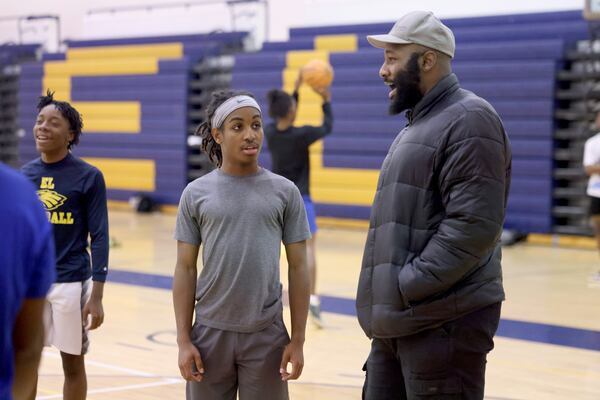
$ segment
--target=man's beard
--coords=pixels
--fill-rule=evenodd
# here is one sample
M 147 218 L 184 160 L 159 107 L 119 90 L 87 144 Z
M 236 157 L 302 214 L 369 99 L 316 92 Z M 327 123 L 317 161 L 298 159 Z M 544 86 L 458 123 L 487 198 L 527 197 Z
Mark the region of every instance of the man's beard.
M 413 109 L 416 105 L 423 97 L 420 88 L 420 73 L 418 63 L 419 53 L 413 53 L 406 66 L 405 71 L 399 71 L 393 81 L 393 84 L 395 88 L 395 93 L 389 106 L 389 114 L 394 115 L 398 114 L 408 109 Z

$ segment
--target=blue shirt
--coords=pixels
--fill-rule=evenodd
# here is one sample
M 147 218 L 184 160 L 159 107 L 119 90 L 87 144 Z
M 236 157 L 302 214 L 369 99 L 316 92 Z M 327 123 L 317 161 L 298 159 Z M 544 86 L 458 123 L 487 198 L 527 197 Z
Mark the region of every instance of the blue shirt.
M 105 282 L 108 269 L 108 257 L 109 247 L 108 220 L 105 182 L 102 174 L 98 169 L 69 153 L 62 161 L 49 164 L 45 163 L 39 158 L 32 161 L 22 167 L 22 171 L 34 184 L 37 189 L 37 193 L 45 209 L 49 220 L 53 227 L 57 258 L 56 262 L 57 282 L 62 283 L 83 281 L 92 276 L 94 281 Z M 91 264 L 88 250 L 88 236 L 91 237 Z
M 14 323 L 25 298 L 44 298 L 55 278 L 55 261 L 51 227 L 35 193 L 34 187 L 22 176 L 0 163 L 0 335 L 0 399 L 11 399 L 12 384 L 14 368 L 13 340 L 12 336 Z

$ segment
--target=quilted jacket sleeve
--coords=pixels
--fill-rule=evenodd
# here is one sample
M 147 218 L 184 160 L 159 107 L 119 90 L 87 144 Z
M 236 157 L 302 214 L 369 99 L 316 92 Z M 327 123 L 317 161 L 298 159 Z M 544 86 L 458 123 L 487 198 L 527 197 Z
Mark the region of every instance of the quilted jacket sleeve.
M 495 113 L 484 110 L 468 111 L 457 121 L 448 138 L 446 146 L 439 153 L 437 171 L 438 185 L 445 212 L 445 217 L 422 251 L 398 272 L 398 284 L 405 303 L 417 302 L 445 292 L 471 271 L 479 266 L 481 262 L 494 248 L 501 233 L 504 219 L 509 181 L 510 165 L 510 149 L 500 121 Z

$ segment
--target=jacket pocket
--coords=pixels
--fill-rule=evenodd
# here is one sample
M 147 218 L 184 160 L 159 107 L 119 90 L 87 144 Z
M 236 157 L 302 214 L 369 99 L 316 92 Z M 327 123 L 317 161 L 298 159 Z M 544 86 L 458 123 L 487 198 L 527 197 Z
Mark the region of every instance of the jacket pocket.
M 401 269 L 406 267 L 406 265 L 410 263 L 416 256 L 416 254 L 414 253 L 409 252 L 407 256 L 403 265 L 398 267 L 396 275 L 397 283 L 396 285 L 401 299 L 403 304 L 402 310 L 403 308 L 403 310 L 411 307 L 409 300 L 406 296 L 402 291 L 399 278 L 400 273 Z

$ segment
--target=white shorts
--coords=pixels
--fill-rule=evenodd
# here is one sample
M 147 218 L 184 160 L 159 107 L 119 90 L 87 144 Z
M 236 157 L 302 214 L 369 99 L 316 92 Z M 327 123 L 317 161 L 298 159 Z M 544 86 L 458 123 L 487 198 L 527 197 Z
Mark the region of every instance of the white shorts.
M 44 314 L 44 324 L 46 333 L 45 338 L 45 345 L 48 346 L 52 345 L 62 352 L 75 355 L 81 355 L 86 353 L 89 345 L 87 331 L 82 316 L 83 308 L 90 297 L 92 284 L 90 279 L 83 282 L 61 283 L 56 283 L 52 285 L 47 296 Z

